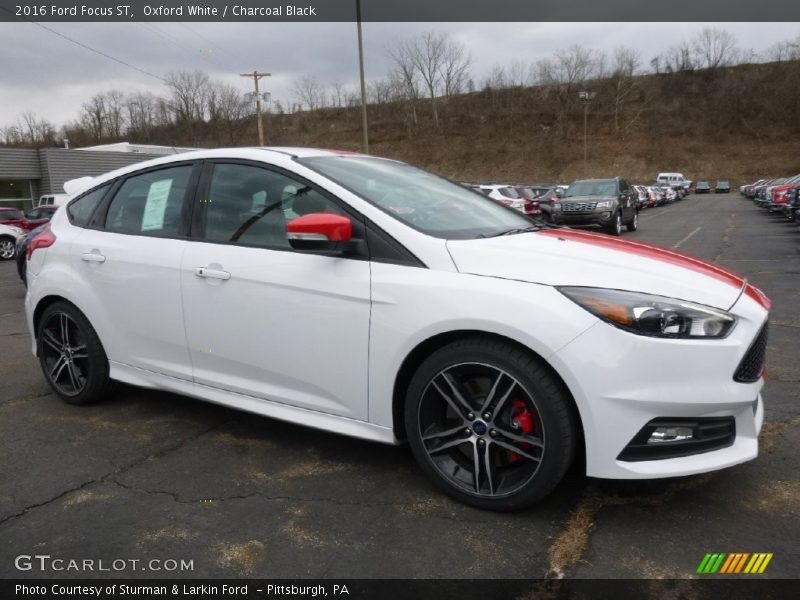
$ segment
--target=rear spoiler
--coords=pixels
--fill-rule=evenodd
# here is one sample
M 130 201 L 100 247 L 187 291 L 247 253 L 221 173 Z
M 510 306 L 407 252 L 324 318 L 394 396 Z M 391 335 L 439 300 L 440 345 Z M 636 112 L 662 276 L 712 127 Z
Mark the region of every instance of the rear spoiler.
M 95 179 L 94 177 L 86 176 L 70 180 L 64 183 L 63 188 L 66 194 L 70 196 L 74 196 L 90 188 Z

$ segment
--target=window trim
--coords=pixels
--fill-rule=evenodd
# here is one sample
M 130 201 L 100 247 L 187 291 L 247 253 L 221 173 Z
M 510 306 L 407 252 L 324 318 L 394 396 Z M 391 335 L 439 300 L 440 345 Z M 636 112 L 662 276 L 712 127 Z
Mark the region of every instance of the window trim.
M 194 203 L 192 201 L 195 196 L 199 177 L 204 161 L 200 160 L 186 160 L 157 165 L 129 173 L 113 180 L 113 184 L 94 212 L 89 222 L 88 228 L 111 234 L 166 239 L 189 240 L 189 231 Z M 191 167 L 185 193 L 181 202 L 181 215 L 177 234 L 163 235 L 155 235 L 143 232 L 124 232 L 111 230 L 106 227 L 109 208 L 123 185 L 132 178 L 154 172 L 187 166 Z
M 113 181 L 106 181 L 85 191 L 78 196 L 70 200 L 65 206 L 65 210 L 69 223 L 73 226 L 86 229 L 91 228 L 92 223 L 98 210 L 106 200 L 110 191 L 114 188 Z M 107 188 L 103 195 L 93 208 L 85 225 L 76 225 L 69 210 L 72 205 L 87 196 L 103 188 L 103 186 Z
M 354 237 L 365 242 L 365 217 L 353 208 L 327 190 L 292 171 L 264 162 L 245 159 L 212 158 L 205 161 L 204 169 L 195 196 L 195 203 L 197 207 L 193 214 L 190 239 L 194 241 L 211 244 L 216 244 L 276 251 L 290 252 L 304 254 L 315 254 L 303 252 L 290 248 L 238 242 L 211 240 L 205 239 L 206 216 L 208 205 L 206 200 L 209 196 L 214 167 L 219 164 L 231 164 L 257 168 L 284 176 L 309 187 L 330 201 L 345 212 L 353 220 L 354 230 Z M 365 251 L 342 257 L 349 258 L 369 259 L 369 252 Z

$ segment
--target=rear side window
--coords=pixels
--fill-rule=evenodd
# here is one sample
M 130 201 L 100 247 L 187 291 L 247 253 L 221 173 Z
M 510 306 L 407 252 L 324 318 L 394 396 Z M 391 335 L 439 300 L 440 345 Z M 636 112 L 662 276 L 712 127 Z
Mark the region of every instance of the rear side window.
M 114 232 L 132 234 L 141 234 L 157 236 L 174 236 L 179 234 L 184 199 L 193 166 L 185 165 L 145 173 L 129 177 L 121 186 L 110 203 L 106 219 L 105 229 Z
M 110 185 L 106 185 L 92 191 L 70 203 L 67 208 L 67 213 L 70 221 L 74 226 L 85 227 L 88 223 L 96 207 L 105 195 Z

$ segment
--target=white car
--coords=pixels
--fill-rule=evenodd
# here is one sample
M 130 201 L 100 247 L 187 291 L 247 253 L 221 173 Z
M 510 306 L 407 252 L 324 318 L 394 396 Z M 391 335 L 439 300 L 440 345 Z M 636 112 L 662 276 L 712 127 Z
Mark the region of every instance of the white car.
M 489 185 L 483 185 L 479 186 L 479 191 L 487 196 L 504 205 L 524 213 L 525 207 L 525 200 L 513 186 L 505 184 L 491 184 Z
M 746 280 L 720 267 L 668 250 L 591 233 L 542 225 L 471 190 L 400 162 L 350 153 L 296 148 L 250 148 L 200 151 L 156 159 L 98 177 L 31 242 L 25 314 L 45 377 L 56 393 L 69 403 L 84 404 L 104 398 L 111 380 L 170 391 L 280 419 L 379 442 L 407 441 L 424 472 L 448 494 L 478 507 L 501 510 L 527 506 L 551 492 L 581 448 L 590 477 L 632 479 L 671 477 L 720 469 L 755 458 L 764 411 L 761 398 L 769 300 Z
M 18 227 L 4 224 L 0 224 L 0 260 L 9 260 L 14 258 L 16 250 L 16 245 L 18 240 L 25 235 L 25 231 Z

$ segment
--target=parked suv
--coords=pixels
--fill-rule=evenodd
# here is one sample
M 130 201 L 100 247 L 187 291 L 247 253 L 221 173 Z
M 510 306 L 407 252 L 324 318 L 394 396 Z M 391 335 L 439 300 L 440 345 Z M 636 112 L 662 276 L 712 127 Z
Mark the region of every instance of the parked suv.
M 560 220 L 564 225 L 598 227 L 613 235 L 620 235 L 624 224 L 630 232 L 638 229 L 638 194 L 625 179 L 618 177 L 611 179 L 600 179 L 578 180 L 571 184 L 562 197 L 560 204 Z

